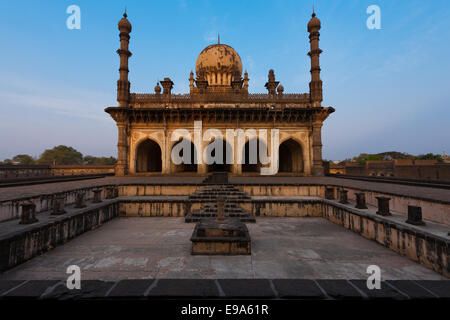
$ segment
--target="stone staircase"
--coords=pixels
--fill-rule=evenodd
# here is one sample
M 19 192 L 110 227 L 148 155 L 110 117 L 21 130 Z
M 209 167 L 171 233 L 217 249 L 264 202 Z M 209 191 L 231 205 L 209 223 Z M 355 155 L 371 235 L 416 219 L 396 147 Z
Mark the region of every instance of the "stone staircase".
M 197 222 L 204 218 L 217 218 L 217 199 L 220 195 L 226 199 L 224 207 L 224 213 L 225 217 L 239 218 L 241 222 L 245 222 L 250 223 L 255 222 L 255 218 L 246 211 L 244 210 L 236 203 L 234 201 L 248 200 L 252 199 L 246 193 L 228 184 L 221 185 L 210 185 L 198 190 L 189 196 L 189 200 L 192 202 L 198 202 L 202 203 L 202 208 L 191 212 L 185 218 L 185 222 Z

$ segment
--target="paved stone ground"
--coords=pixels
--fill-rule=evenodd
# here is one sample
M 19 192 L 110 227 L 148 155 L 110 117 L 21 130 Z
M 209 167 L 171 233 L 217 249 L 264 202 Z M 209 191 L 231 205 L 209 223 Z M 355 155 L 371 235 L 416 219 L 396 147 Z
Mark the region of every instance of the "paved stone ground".
M 180 278 L 276 278 L 331 279 L 367 279 L 366 269 L 368 265 L 375 264 L 382 269 L 382 279 L 435 280 L 446 279 L 438 274 L 380 245 L 321 218 L 257 218 L 257 224 L 248 224 L 252 242 L 252 256 L 190 256 L 191 244 L 189 240 L 195 225 L 184 223 L 184 218 L 118 218 L 93 231 L 88 232 L 69 242 L 0 275 L 0 280 L 9 280 L 66 279 L 65 269 L 74 263 L 82 268 L 82 279 L 112 280 L 127 279 Z
M 247 177 L 244 176 L 240 177 L 231 177 L 229 182 L 238 183 L 283 184 L 328 184 L 341 185 L 345 187 L 351 187 L 391 194 L 402 195 L 446 202 L 450 202 L 450 190 L 444 189 L 403 185 L 396 184 L 362 181 L 330 177 Z M 52 193 L 79 188 L 99 185 L 121 183 L 180 184 L 201 183 L 205 177 L 183 176 L 152 176 L 150 177 L 121 177 L 123 178 L 110 177 L 68 182 L 50 183 L 46 184 L 14 187 L 4 188 L 0 188 L 0 201 L 38 195 L 45 193 Z

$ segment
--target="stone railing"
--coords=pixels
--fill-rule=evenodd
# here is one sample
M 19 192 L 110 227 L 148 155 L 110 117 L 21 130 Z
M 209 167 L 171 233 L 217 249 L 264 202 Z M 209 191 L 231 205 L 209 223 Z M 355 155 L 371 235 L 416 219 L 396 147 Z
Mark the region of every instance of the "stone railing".
M 164 96 L 160 94 L 150 94 L 132 93 L 130 103 L 133 105 L 139 105 L 149 103 L 209 103 L 219 102 L 238 103 L 283 103 L 308 104 L 310 103 L 310 99 L 309 94 L 305 93 L 301 94 L 283 94 L 279 95 L 259 94 L 247 94 L 219 93 L 197 94 L 192 95 L 188 94 L 172 94 L 169 96 Z
M 0 223 L 6 221 L 17 219 L 21 218 L 22 210 L 21 203 L 28 202 L 35 204 L 35 212 L 39 213 L 51 210 L 55 196 L 63 197 L 65 199 L 64 203 L 67 205 L 75 204 L 76 197 L 79 192 L 83 193 L 86 200 L 90 200 L 94 198 L 94 190 L 101 189 L 106 197 L 106 189 L 111 185 L 94 185 L 92 186 L 67 190 L 56 193 L 44 193 L 33 196 L 26 196 L 14 199 L 0 201 Z
M 34 177 L 47 176 L 51 175 L 51 170 L 50 166 L 46 165 L 0 165 L 0 179 L 9 179 L 27 177 Z

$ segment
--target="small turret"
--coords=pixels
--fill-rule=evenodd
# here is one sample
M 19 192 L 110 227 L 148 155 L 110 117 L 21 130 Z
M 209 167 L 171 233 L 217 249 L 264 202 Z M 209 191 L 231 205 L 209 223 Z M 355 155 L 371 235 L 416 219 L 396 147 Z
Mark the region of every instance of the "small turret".
M 279 83 L 278 81 L 275 81 L 275 77 L 274 70 L 270 68 L 268 76 L 268 81 L 265 85 L 266 89 L 267 89 L 269 94 L 274 95 L 276 94 L 276 89 Z

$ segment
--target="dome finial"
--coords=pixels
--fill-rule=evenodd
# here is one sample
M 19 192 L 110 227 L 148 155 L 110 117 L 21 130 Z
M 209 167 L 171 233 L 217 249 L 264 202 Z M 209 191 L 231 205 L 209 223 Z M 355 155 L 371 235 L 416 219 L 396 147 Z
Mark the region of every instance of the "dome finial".
M 218 33 L 218 44 L 220 44 L 220 33 Z
M 123 16 L 125 18 L 127 18 L 127 9 L 125 5 L 125 10 Z
M 312 17 L 316 17 L 314 6 L 314 2 L 313 5 L 312 9 L 313 9 Z

